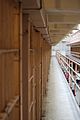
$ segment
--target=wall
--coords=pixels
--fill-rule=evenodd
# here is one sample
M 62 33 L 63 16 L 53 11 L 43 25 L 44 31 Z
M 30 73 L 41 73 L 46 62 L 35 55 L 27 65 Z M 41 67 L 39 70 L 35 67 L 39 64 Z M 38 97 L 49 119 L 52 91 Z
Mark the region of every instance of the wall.
M 0 0 L 0 120 L 4 120 L 2 119 L 9 120 L 19 120 L 20 115 L 19 96 L 19 83 L 20 85 L 19 76 L 19 58 L 19 4 L 16 3 L 12 0 Z
M 30 18 L 28 14 L 22 14 L 22 8 L 21 8 L 19 3 L 14 2 L 14 0 L 1 0 L 0 3 L 0 52 L 0 120 L 40 120 L 41 116 L 42 108 L 42 101 L 46 91 L 46 83 L 48 79 L 48 74 L 50 59 L 50 52 L 51 48 L 47 41 L 42 38 L 42 36 L 39 31 L 38 31 L 33 27 L 33 23 Z
M 46 83 L 48 79 L 48 74 L 50 59 L 50 52 L 51 48 L 47 41 L 43 40 L 43 39 L 39 31 L 38 31 L 34 28 L 32 23 L 29 17 L 29 15 L 25 14 L 23 14 L 23 29 L 22 46 L 22 105 L 23 111 L 22 109 L 23 120 L 40 120 L 41 116 L 42 106 L 42 99 L 45 93 L 46 87 Z

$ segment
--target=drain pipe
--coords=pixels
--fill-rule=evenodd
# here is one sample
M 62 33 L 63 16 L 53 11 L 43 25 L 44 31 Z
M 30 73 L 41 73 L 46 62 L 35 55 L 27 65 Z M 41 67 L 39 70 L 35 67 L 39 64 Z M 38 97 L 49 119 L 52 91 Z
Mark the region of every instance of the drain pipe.
M 40 0 L 40 7 L 38 8 L 23 8 L 23 10 L 31 11 L 32 10 L 36 11 L 37 10 L 41 10 L 42 8 L 42 0 Z

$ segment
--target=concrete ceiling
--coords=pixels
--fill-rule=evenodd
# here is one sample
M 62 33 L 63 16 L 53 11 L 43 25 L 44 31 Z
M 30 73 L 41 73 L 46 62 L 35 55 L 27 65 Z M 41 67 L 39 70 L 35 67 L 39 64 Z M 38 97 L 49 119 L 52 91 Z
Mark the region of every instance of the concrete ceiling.
M 25 14 L 29 14 L 30 17 L 34 27 L 36 28 L 34 29 L 36 29 L 41 32 L 41 33 L 44 39 L 45 38 L 50 44 L 50 38 L 47 25 L 47 19 L 45 11 L 43 5 L 43 0 L 23 0 L 22 5 L 24 15 Z
M 80 23 L 80 0 L 44 0 L 44 5 L 46 13 L 48 18 L 46 19 L 48 19 L 47 24 L 49 28 L 50 38 L 51 36 L 51 41 L 53 45 L 60 41 L 65 36 L 73 29 L 75 25 Z
M 33 21 L 33 23 L 38 30 L 42 32 L 43 36 L 46 36 L 45 38 L 49 40 L 51 41 L 49 42 L 53 45 L 57 44 L 60 40 L 64 38 L 64 36 L 66 36 L 74 27 L 76 25 L 80 23 L 80 0 L 23 0 L 23 12 L 28 13 L 30 13 L 31 18 Z M 40 8 L 41 6 L 42 3 L 42 8 L 37 10 L 38 9 L 34 10 L 34 8 Z M 31 10 L 27 10 L 31 8 L 32 8 Z M 45 35 L 48 35 L 48 38 L 47 36 Z

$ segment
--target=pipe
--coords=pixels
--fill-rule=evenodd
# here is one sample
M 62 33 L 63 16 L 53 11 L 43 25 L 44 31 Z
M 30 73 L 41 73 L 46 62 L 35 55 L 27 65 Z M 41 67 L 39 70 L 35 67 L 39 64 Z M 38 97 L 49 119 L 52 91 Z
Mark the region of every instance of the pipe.
M 40 28 L 44 29 L 48 27 L 46 26 L 41 26 L 43 27 L 36 26 L 32 26 L 35 28 L 39 28 L 42 29 Z
M 45 34 L 45 33 L 42 35 L 48 35 L 50 34 Z
M 23 8 L 23 10 L 30 10 L 28 11 L 33 10 L 41 10 L 42 8 L 42 0 L 40 0 L 40 7 L 38 8 Z
M 41 27 L 34 26 L 34 28 L 43 28 L 43 29 L 47 28 L 47 26 Z

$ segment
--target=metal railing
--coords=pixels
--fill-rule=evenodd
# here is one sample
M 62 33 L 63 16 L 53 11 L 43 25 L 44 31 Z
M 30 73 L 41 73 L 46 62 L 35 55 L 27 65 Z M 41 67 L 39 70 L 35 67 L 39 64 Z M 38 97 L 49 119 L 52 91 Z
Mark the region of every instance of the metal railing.
M 73 63 L 78 66 L 80 67 L 80 64 L 70 58 L 65 55 L 64 55 L 59 52 L 57 52 L 57 58 L 60 65 L 64 68 L 67 73 L 68 71 L 69 77 L 69 82 L 70 88 L 73 81 L 74 83 L 75 88 L 74 86 L 75 90 L 75 98 L 79 106 L 80 104 L 80 87 L 78 83 L 76 81 L 76 77 L 73 76 L 76 76 L 80 77 L 76 70 L 72 67 L 74 66 L 71 66 L 71 63 Z M 73 74 L 74 74 L 75 75 L 73 75 Z

